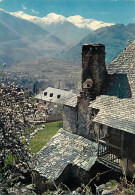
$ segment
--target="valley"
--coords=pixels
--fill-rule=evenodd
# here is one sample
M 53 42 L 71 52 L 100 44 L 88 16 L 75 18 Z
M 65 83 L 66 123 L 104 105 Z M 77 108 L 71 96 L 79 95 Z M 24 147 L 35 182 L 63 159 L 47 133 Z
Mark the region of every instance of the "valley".
M 23 60 L 16 63 L 12 66 L 6 68 L 6 71 L 10 73 L 9 75 L 10 79 L 16 78 L 18 83 L 20 83 L 25 86 L 24 87 L 28 88 L 33 89 L 33 84 L 36 82 L 38 86 L 39 90 L 44 89 L 49 86 L 52 87 L 60 88 L 65 89 L 75 89 L 78 83 L 81 79 L 81 62 L 66 61 L 57 59 L 53 59 L 49 58 L 47 59 L 33 59 Z
M 1 9 L 0 10 L 0 28 L 2 29 L 0 32 L 0 64 L 7 63 L 6 70 L 9 74 L 11 80 L 17 78 L 18 83 L 21 83 L 26 88 L 32 89 L 35 82 L 39 90 L 45 89 L 47 86 L 58 87 L 64 89 L 75 89 L 81 79 L 81 48 L 84 43 L 103 43 L 106 47 L 106 65 L 117 56 L 127 45 L 127 40 L 135 40 L 135 24 L 129 24 L 129 25 L 105 23 L 91 19 L 86 19 L 78 15 L 66 18 L 64 16 L 53 13 L 48 14 L 46 17 L 40 18 L 36 16 L 31 16 L 22 12 L 7 12 Z

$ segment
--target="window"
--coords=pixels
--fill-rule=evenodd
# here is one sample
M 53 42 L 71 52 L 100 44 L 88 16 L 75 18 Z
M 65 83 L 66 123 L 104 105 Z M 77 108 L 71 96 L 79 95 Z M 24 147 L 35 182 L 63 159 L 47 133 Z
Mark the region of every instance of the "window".
M 53 97 L 53 93 L 50 93 L 50 97 Z
M 62 95 L 57 95 L 58 100 L 61 96 Z
M 116 135 L 120 135 L 120 130 L 113 128 L 111 128 L 111 133 Z
M 44 92 L 44 96 L 47 96 L 47 92 Z
M 114 135 L 120 135 L 121 131 L 115 128 L 109 127 L 108 128 L 109 132 Z
M 90 51 L 92 51 L 92 47 L 90 47 Z
M 39 100 L 37 98 L 36 102 L 39 103 Z

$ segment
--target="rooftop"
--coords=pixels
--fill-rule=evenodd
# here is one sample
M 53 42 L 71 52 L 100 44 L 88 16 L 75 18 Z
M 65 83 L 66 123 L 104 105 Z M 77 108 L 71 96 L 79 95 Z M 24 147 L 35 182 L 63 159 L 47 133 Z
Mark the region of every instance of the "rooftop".
M 92 107 L 96 109 L 100 109 L 97 115 L 94 119 L 93 121 L 96 122 L 125 131 L 130 133 L 135 134 L 135 80 L 135 41 L 133 41 L 131 45 L 130 45 L 116 58 L 107 66 L 108 73 L 110 74 L 109 76 L 108 83 L 103 91 L 102 95 L 96 98 L 96 100 L 92 102 L 91 103 L 89 107 Z
M 63 172 L 64 170 L 69 164 L 76 165 L 81 168 L 82 168 L 87 171 L 89 171 L 93 164 L 95 163 L 97 154 L 97 144 L 89 140 L 88 140 L 81 136 L 67 132 L 62 129 L 60 129 L 56 135 L 48 142 L 46 146 L 42 148 L 38 154 L 37 153 L 38 164 L 35 169 L 35 170 L 39 172 L 41 176 L 42 176 L 53 181 L 57 180 Z
M 117 73 L 118 74 L 125 74 L 127 75 L 130 87 L 131 88 L 132 98 L 135 98 L 135 41 L 133 41 L 124 51 L 119 54 L 121 55 L 117 55 L 119 56 L 113 60 L 107 67 L 108 73 L 111 74 Z
M 96 100 L 91 103 L 89 107 L 93 107 L 94 108 L 99 109 L 99 111 L 97 115 L 93 120 L 93 122 L 97 122 L 111 127 L 119 129 L 130 133 L 135 134 L 135 100 L 127 99 L 120 99 L 116 97 L 112 96 L 105 96 L 103 95 L 98 97 L 97 96 Z
M 72 105 L 72 99 L 71 101 L 72 97 L 74 99 L 74 103 L 76 102 L 77 104 L 77 95 L 72 92 L 72 90 L 69 91 L 65 90 L 58 89 L 49 87 L 48 88 L 44 90 L 44 91 L 34 97 L 37 99 L 41 99 L 42 100 L 51 102 L 56 103 L 65 104 L 63 103 L 68 102 L 68 105 L 70 105 L 70 101 L 69 103 L 70 100 Z

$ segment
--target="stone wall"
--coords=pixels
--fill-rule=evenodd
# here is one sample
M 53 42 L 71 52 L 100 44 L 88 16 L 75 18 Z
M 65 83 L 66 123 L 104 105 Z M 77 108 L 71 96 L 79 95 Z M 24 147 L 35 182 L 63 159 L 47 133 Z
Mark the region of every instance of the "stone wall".
M 91 123 L 89 114 L 91 111 L 91 109 L 89 109 L 89 105 L 90 101 L 88 98 L 84 97 L 81 97 L 81 95 L 78 99 L 78 111 L 77 116 L 78 114 L 77 119 L 77 129 L 76 133 L 79 135 L 86 137 L 86 138 L 90 138 L 89 135 L 89 129 L 90 123 L 90 121 Z
M 97 140 L 98 131 L 96 127 L 95 128 L 96 124 L 92 122 L 92 121 L 96 115 L 98 111 L 96 109 L 90 108 L 89 107 L 90 101 L 91 101 L 88 97 L 81 95 L 78 98 L 78 103 L 76 107 L 74 108 L 75 107 L 64 106 L 63 119 L 63 129 L 72 133 L 74 133 L 82 136 L 90 140 Z
M 107 73 L 105 63 L 105 46 L 101 44 L 85 44 L 87 45 L 83 45 L 82 50 L 82 90 L 85 91 L 85 89 L 83 89 L 83 83 L 88 79 L 92 79 L 93 83 L 93 87 L 89 90 L 96 93 L 94 94 L 99 94 L 103 88 L 105 80 Z
M 73 108 L 75 107 L 72 107 L 64 105 L 63 112 L 63 129 L 67 131 L 72 133 L 76 133 L 76 126 L 77 128 L 76 124 L 77 125 L 76 121 L 77 123 L 77 107 Z
M 49 122 L 62 121 L 63 119 L 63 115 L 61 114 L 57 114 L 55 115 L 51 115 L 46 118 L 46 122 L 49 123 Z
M 97 138 L 97 132 L 95 132 L 96 128 L 95 130 L 95 123 L 93 123 L 93 120 L 96 115 L 97 115 L 98 111 L 95 109 L 89 107 L 90 101 L 90 99 L 89 98 L 84 96 L 80 96 L 78 99 L 78 113 L 77 130 L 76 132 L 77 134 L 82 136 L 88 139 L 93 140 L 95 141 Z

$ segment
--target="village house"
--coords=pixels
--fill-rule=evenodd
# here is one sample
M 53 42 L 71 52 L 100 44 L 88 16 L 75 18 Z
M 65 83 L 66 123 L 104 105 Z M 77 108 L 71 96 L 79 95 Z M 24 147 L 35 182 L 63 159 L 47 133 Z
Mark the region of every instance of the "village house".
M 38 94 L 34 97 L 37 108 L 46 114 L 46 120 L 47 122 L 54 121 L 63 120 L 63 104 L 66 104 L 67 100 L 70 100 L 70 98 L 76 97 L 78 96 L 71 91 L 73 90 L 67 91 L 69 90 L 63 90 L 55 88 L 49 87 L 48 88 Z
M 135 152 L 134 154 L 135 146 L 135 40 L 124 51 L 107 66 L 105 64 L 105 46 L 99 43 L 97 44 L 84 44 L 82 47 L 82 90 L 79 96 L 68 99 L 64 105 L 63 122 L 63 127 L 48 143 L 38 154 L 38 158 L 41 159 L 35 169 L 37 175 L 38 181 L 45 183 L 46 180 L 59 181 L 63 181 L 73 172 L 85 181 L 89 177 L 90 171 L 97 161 L 117 171 L 122 172 L 124 171 L 128 176 L 133 176 L 135 172 Z

